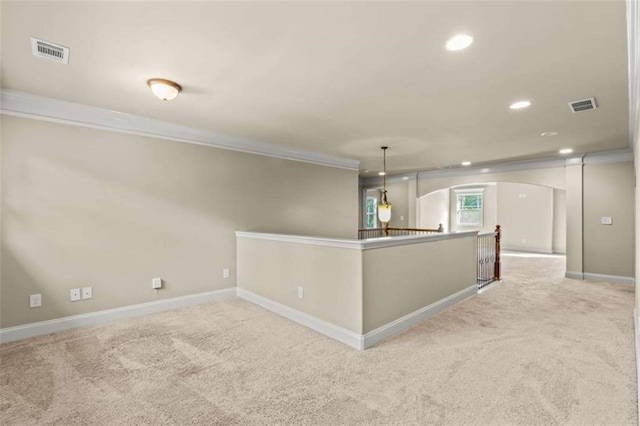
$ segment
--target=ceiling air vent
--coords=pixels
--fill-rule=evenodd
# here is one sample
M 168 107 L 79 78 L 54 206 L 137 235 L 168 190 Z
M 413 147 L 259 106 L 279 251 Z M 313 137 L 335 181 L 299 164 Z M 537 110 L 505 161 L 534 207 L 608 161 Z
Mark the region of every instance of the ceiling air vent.
M 580 100 L 569 102 L 569 106 L 572 112 L 575 113 L 595 109 L 597 108 L 595 98 L 589 98 L 587 99 Z
M 69 58 L 69 48 L 62 46 L 49 42 L 37 39 L 32 37 L 31 39 L 32 53 L 33 55 L 41 58 L 50 60 L 61 63 L 68 64 Z

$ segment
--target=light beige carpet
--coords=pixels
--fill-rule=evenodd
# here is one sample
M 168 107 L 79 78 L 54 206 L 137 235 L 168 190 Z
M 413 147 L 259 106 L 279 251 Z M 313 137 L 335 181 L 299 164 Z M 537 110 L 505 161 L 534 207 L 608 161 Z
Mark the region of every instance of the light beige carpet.
M 365 352 L 359 352 L 244 301 L 232 299 L 114 323 L 0 345 L 0 423 L 4 425 L 159 425 L 163 424 L 242 425 L 298 424 L 315 425 L 440 425 L 509 425 L 514 424 L 637 425 L 633 322 L 633 288 L 620 285 L 563 279 L 564 258 L 507 256 L 504 260 L 505 281 Z

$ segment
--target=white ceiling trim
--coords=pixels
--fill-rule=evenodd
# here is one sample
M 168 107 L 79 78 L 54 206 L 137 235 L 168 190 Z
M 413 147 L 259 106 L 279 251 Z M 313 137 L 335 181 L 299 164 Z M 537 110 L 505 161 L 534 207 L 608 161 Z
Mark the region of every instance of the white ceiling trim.
M 612 163 L 634 161 L 634 155 L 632 149 L 625 149 L 621 150 L 607 151 L 587 153 L 583 158 L 584 164 L 593 164 Z
M 91 128 L 145 136 L 207 146 L 253 154 L 309 163 L 355 171 L 358 171 L 359 161 L 322 154 L 218 133 L 211 132 L 135 115 L 60 100 L 1 88 L 0 97 L 0 112 L 4 114 Z
M 633 151 L 630 149 L 603 151 L 574 155 L 568 158 L 548 158 L 544 159 L 499 163 L 483 166 L 427 171 L 418 173 L 418 179 L 445 178 L 514 171 L 551 168 L 564 167 L 569 164 L 596 164 L 634 161 Z M 378 186 L 382 184 L 382 177 L 375 177 L 365 178 L 360 180 L 360 187 Z M 411 176 L 411 180 L 415 174 L 400 174 L 402 175 L 387 176 L 387 183 L 403 181 L 405 176 Z

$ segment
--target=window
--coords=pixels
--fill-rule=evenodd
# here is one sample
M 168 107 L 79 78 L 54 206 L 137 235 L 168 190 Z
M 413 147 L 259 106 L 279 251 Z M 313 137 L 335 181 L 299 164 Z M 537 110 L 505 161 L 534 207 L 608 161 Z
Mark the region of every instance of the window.
M 376 215 L 377 203 L 378 201 L 376 197 L 366 197 L 366 217 L 365 228 L 369 229 L 376 228 Z
M 473 225 L 482 226 L 483 220 L 483 193 L 477 191 L 471 192 L 460 192 L 456 191 L 457 195 L 457 221 L 459 225 Z

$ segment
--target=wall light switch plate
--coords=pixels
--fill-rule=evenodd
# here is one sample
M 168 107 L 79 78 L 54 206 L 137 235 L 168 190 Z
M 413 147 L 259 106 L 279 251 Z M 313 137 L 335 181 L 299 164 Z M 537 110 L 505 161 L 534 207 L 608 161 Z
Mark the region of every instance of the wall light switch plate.
M 156 278 L 152 279 L 152 288 L 154 289 L 158 289 L 162 288 L 162 279 L 160 278 Z
M 92 287 L 83 287 L 82 290 L 82 298 L 83 300 L 92 298 Z
M 34 294 L 30 295 L 30 308 L 34 308 L 41 307 L 41 294 Z
M 75 288 L 70 290 L 70 301 L 74 302 L 76 301 L 80 301 L 81 299 L 81 292 L 80 288 Z
M 612 217 L 601 217 L 601 224 L 604 225 L 612 225 Z
M 230 276 L 230 270 L 228 269 L 223 269 L 223 277 L 224 279 L 228 279 Z
M 299 299 L 303 299 L 304 295 L 304 291 L 303 287 L 299 286 L 298 289 L 298 297 Z

